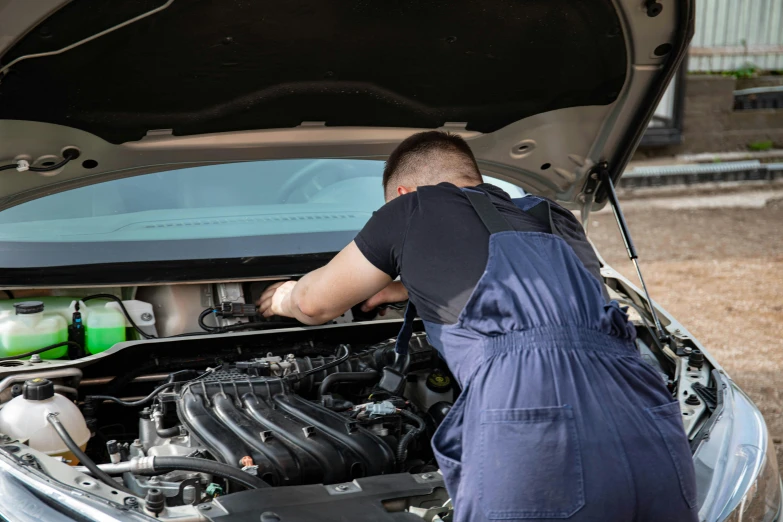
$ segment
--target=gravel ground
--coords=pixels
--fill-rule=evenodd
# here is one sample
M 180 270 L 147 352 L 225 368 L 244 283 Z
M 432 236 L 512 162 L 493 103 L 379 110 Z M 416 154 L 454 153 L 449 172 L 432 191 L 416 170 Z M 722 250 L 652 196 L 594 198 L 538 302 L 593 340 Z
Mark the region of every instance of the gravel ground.
M 625 212 L 640 258 L 641 267 L 652 296 L 696 337 L 762 410 L 776 445 L 779 465 L 783 471 L 783 318 L 783 201 L 777 191 L 768 191 L 764 197 L 748 202 L 746 196 L 720 195 L 726 205 L 714 207 L 715 196 L 685 197 L 672 204 L 662 200 L 631 200 L 624 203 Z M 608 263 L 636 283 L 635 273 L 626 256 L 613 216 L 603 211 L 592 216 L 589 234 Z

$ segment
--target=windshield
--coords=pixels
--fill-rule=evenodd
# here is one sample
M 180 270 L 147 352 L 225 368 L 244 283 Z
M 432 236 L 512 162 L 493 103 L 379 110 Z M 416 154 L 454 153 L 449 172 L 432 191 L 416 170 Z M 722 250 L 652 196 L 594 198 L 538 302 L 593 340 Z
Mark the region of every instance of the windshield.
M 337 251 L 350 241 L 384 200 L 381 185 L 383 162 L 375 160 L 311 159 L 263 161 L 214 165 L 182 169 L 115 180 L 50 195 L 0 212 L 0 241 L 7 247 L 11 241 L 19 248 L 3 248 L 3 257 L 24 252 L 26 243 L 30 246 L 46 244 L 48 255 L 54 252 L 71 259 L 37 259 L 31 266 L 50 266 L 57 264 L 108 262 L 111 257 L 121 257 L 120 261 L 140 261 L 213 257 L 236 257 Z M 221 240 L 245 238 L 244 247 L 234 241 L 235 247 L 226 251 L 202 251 L 206 245 L 199 240 Z M 525 195 L 520 188 L 495 179 L 486 179 L 516 197 Z M 73 248 L 51 249 L 55 244 L 73 244 Z M 19 260 L 0 266 L 22 266 Z

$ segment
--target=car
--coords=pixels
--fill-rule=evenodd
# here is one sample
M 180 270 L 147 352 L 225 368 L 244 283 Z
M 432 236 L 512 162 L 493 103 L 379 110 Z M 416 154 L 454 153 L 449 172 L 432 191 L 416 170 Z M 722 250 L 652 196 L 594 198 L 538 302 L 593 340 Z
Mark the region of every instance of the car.
M 586 226 L 592 212 L 611 204 L 634 262 L 640 263 L 614 189 L 667 86 L 684 58 L 695 25 L 693 0 L 463 0 L 422 2 L 189 0 L 0 0 L 0 290 L 0 517 L 10 520 L 314 521 L 361 520 L 449 520 L 453 510 L 428 441 L 460 391 L 418 322 L 407 359 L 394 358 L 393 340 L 402 322 L 401 303 L 368 313 L 356 307 L 327 325 L 306 327 L 291 319 L 259 317 L 254 304 L 267 285 L 299 276 L 322 265 L 350 241 L 384 200 L 380 182 L 385 158 L 401 140 L 424 129 L 440 129 L 466 138 L 486 179 L 518 198 L 535 193 L 573 210 Z M 609 295 L 628 308 L 638 332 L 637 348 L 678 399 L 695 466 L 700 521 L 773 521 L 781 514 L 781 483 L 771 439 L 761 413 L 703 345 L 637 286 L 604 263 L 602 274 Z

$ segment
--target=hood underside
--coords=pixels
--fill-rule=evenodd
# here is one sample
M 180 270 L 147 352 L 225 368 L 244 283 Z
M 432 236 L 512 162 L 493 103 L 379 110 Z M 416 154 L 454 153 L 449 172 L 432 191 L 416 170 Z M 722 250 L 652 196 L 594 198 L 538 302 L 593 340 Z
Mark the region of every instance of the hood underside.
M 81 149 L 80 160 L 48 175 L 12 171 L 0 174 L 0 209 L 49 193 L 119 177 L 215 162 L 304 157 L 384 158 L 405 136 L 422 129 L 448 129 L 468 138 L 485 173 L 521 184 L 525 189 L 576 205 L 591 168 L 600 161 L 607 161 L 617 178 L 639 140 L 656 103 L 682 57 L 693 28 L 690 0 L 667 2 L 655 17 L 654 1 L 493 0 L 417 1 L 374 3 L 363 0 L 299 0 L 280 2 L 233 0 L 133 0 L 118 2 L 107 0 L 0 0 L 0 137 L 0 157 L 4 163 L 25 158 L 33 164 L 58 157 L 67 146 Z M 30 56 L 59 50 L 108 30 L 106 34 L 56 55 Z

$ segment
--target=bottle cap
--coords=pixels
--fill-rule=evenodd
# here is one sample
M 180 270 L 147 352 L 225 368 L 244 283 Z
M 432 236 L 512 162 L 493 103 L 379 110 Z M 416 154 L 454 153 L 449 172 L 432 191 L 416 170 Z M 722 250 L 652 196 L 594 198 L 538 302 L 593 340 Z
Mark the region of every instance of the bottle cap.
M 50 380 L 43 378 L 36 378 L 25 381 L 22 394 L 25 400 L 30 400 L 39 401 L 48 399 L 54 397 L 54 385 Z
M 13 304 L 17 315 L 23 315 L 39 313 L 44 311 L 44 303 L 40 301 L 26 301 Z

